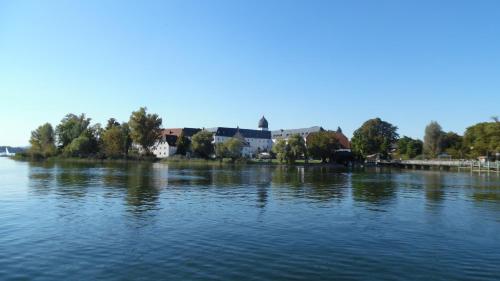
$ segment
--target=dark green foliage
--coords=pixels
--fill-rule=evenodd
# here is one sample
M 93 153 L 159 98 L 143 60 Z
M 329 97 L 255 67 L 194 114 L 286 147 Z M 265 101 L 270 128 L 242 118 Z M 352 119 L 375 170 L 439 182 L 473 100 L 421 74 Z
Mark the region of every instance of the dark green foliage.
M 85 157 L 98 154 L 100 142 L 100 137 L 102 130 L 99 124 L 89 127 L 91 119 L 86 117 L 83 113 L 78 116 L 74 114 L 68 114 L 62 119 L 60 124 L 56 128 L 56 133 L 60 149 L 65 156 L 78 157 Z
M 500 152 L 500 122 L 483 122 L 470 127 L 466 131 L 464 135 L 464 147 L 469 150 L 469 156 L 474 158 L 480 156 L 491 156 L 499 152 Z
M 32 156 L 38 154 L 42 157 L 49 157 L 55 155 L 57 151 L 55 144 L 55 134 L 52 125 L 48 123 L 44 123 L 46 124 L 39 126 L 36 130 L 31 132 L 31 136 L 30 141 L 31 146 L 28 153 Z
M 315 159 L 321 159 L 324 164 L 328 158 L 332 162 L 332 160 L 336 151 L 340 146 L 339 142 L 334 132 L 328 131 L 321 131 L 319 132 L 311 133 L 307 139 L 307 149 L 310 156 Z
M 443 133 L 441 139 L 441 147 L 442 151 L 449 155 L 453 158 L 457 159 L 461 159 L 465 157 L 466 151 L 463 145 L 463 137 L 453 132 L 446 132 L 448 133 Z
M 400 138 L 397 143 L 397 152 L 400 158 L 405 159 L 412 159 L 416 157 L 417 156 L 422 154 L 423 147 L 423 143 L 421 140 L 415 139 L 410 138 L 410 137 L 405 136 L 401 138 Z
M 130 135 L 130 131 L 127 123 L 121 124 L 115 121 L 112 117 L 108 122 L 108 124 L 102 134 L 101 140 L 102 140 L 102 151 L 106 157 L 111 158 L 126 158 L 130 147 L 132 142 Z
M 68 157 L 82 157 L 97 156 L 99 151 L 100 143 L 100 139 L 102 132 L 102 130 L 99 124 L 97 124 L 88 128 L 81 133 L 81 135 L 71 141 L 71 143 L 63 148 L 63 154 Z
M 120 123 L 114 118 L 110 118 L 108 121 L 105 129 L 107 130 L 113 127 L 121 126 L 120 125 Z
M 161 130 L 162 120 L 157 114 L 153 114 L 147 113 L 147 107 L 142 107 L 137 111 L 132 112 L 129 122 L 131 133 L 132 140 L 141 146 L 146 155 L 150 154 L 150 149 L 158 140 L 161 134 Z
M 56 131 L 57 139 L 59 146 L 59 148 L 63 149 L 71 143 L 75 139 L 81 136 L 87 129 L 89 125 L 91 120 L 90 118 L 86 118 L 85 114 L 82 113 L 80 116 L 73 114 L 68 114 L 62 119 L 60 124 L 56 127 Z
M 186 155 L 186 153 L 190 151 L 191 141 L 186 137 L 185 136 L 184 132 L 181 132 L 176 142 L 176 145 L 177 149 L 176 154 L 182 155 Z
M 378 118 L 367 120 L 359 129 L 354 132 L 352 140 L 351 139 L 353 152 L 354 152 L 362 157 L 380 152 L 384 157 L 388 155 L 393 144 L 395 144 L 399 136 L 397 132 L 397 127 Z
M 203 130 L 193 135 L 192 140 L 192 148 L 194 153 L 203 158 L 208 159 L 214 152 L 214 147 L 212 143 L 213 141 L 213 134 L 210 132 Z

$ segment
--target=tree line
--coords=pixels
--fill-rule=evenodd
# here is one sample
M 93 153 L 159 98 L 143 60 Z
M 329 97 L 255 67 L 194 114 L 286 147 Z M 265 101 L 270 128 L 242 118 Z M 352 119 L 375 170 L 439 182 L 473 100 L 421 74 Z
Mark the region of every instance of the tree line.
M 495 116 L 491 122 L 482 122 L 468 127 L 463 136 L 453 132 L 445 132 L 435 120 L 426 126 L 423 141 L 406 136 L 400 137 L 396 126 L 379 118 L 367 120 L 355 131 L 351 140 L 352 155 L 339 151 L 341 146 L 334 131 L 322 131 L 309 134 L 307 141 L 299 134 L 290 136 L 287 140 L 278 139 L 269 152 L 272 158 L 276 158 L 279 162 L 293 164 L 299 159 L 317 159 L 324 163 L 329 162 L 345 163 L 352 160 L 351 157 L 360 160 L 372 155 L 377 154 L 384 158 L 408 159 L 423 158 L 431 159 L 444 156 L 458 159 L 494 156 L 500 152 L 500 122 Z M 157 114 L 147 112 L 147 108 L 143 107 L 131 113 L 128 122 L 120 122 L 113 118 L 109 119 L 105 127 L 100 124 L 91 124 L 91 119 L 84 114 L 67 114 L 55 128 L 49 123 L 45 123 L 31 132 L 30 142 L 31 146 L 27 153 L 33 158 L 46 158 L 55 156 L 123 159 L 154 156 L 150 150 L 158 141 L 161 135 L 162 118 Z M 213 144 L 213 133 L 203 130 L 188 138 L 183 133 L 176 139 L 177 154 L 182 155 L 192 154 L 196 157 L 208 159 L 215 158 L 220 160 L 227 158 L 235 161 L 243 157 L 245 142 L 244 136 L 238 134 L 223 143 Z
M 371 119 L 365 122 L 360 128 L 355 131 L 351 140 L 352 150 L 356 158 L 361 159 L 365 158 L 371 155 L 378 154 L 381 158 L 412 159 L 433 159 L 441 157 L 459 159 L 469 159 L 485 156 L 489 158 L 494 158 L 500 151 L 500 123 L 498 117 L 493 117 L 491 122 L 482 122 L 474 125 L 467 128 L 463 136 L 453 132 L 445 132 L 437 121 L 432 121 L 425 127 L 425 133 L 423 141 L 405 136 L 400 138 L 397 132 L 398 128 L 390 123 L 377 118 Z
M 99 123 L 91 125 L 91 119 L 84 114 L 77 115 L 71 113 L 66 115 L 54 129 L 50 123 L 46 123 L 40 126 L 31 132 L 30 143 L 30 147 L 27 152 L 30 157 L 35 158 L 46 158 L 55 156 L 72 157 L 82 157 L 105 158 L 117 159 L 118 158 L 128 158 L 131 151 L 136 152 L 132 148 L 132 142 L 136 143 L 143 151 L 145 156 L 150 154 L 150 149 L 156 142 L 160 136 L 161 132 L 162 119 L 156 114 L 147 113 L 147 108 L 141 107 L 136 111 L 132 112 L 128 122 L 119 122 L 114 118 L 110 118 L 104 128 Z

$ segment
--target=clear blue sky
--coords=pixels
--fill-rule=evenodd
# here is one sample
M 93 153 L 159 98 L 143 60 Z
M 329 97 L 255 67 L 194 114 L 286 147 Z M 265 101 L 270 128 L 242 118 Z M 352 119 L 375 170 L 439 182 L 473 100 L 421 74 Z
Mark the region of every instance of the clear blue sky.
M 500 113 L 500 1 L 400 1 L 236 1 L 86 1 L 0 1 L 0 145 L 27 145 L 31 129 L 47 121 L 55 126 L 66 113 L 86 113 L 96 122 L 104 123 L 110 116 L 126 122 L 131 111 L 143 105 L 163 117 L 165 127 L 193 127 L 238 126 L 253 129 L 263 114 L 268 118 L 271 129 L 290 128 L 318 125 L 333 129 L 340 125 L 348 136 L 368 118 L 379 117 L 398 126 L 400 135 L 422 137 L 425 124 L 436 119 L 445 129 L 463 133 L 466 127 Z

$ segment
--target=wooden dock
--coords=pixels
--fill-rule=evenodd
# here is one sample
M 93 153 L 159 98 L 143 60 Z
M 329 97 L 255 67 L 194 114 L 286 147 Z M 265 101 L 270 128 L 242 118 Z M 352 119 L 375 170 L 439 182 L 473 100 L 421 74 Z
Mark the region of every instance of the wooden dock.
M 380 165 L 391 166 L 395 166 L 404 168 L 417 169 L 427 169 L 431 168 L 444 169 L 456 169 L 460 171 L 464 170 L 474 172 L 495 172 L 500 173 L 500 161 L 486 161 L 486 162 L 470 160 L 380 160 L 374 164 Z

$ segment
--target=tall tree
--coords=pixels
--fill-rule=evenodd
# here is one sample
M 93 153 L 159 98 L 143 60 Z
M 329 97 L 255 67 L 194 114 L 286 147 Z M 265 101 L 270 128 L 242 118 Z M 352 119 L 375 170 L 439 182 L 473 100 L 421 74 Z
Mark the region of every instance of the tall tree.
M 424 153 L 429 157 L 436 158 L 442 150 L 442 146 L 441 148 L 443 134 L 442 127 L 435 121 L 431 121 L 431 123 L 427 125 L 425 129 L 424 144 Z
M 102 141 L 103 151 L 106 157 L 113 158 L 127 157 L 129 147 L 131 143 L 128 126 L 125 122 L 122 127 L 122 125 L 115 121 L 116 122 L 108 122 L 107 128 L 102 134 Z
M 31 136 L 30 141 L 31 146 L 29 151 L 32 155 L 36 154 L 40 154 L 41 156 L 46 157 L 52 156 L 56 154 L 55 138 L 55 134 L 52 125 L 49 123 L 45 123 L 37 128 L 37 129 L 31 132 Z
M 316 159 L 321 159 L 324 164 L 329 157 L 331 162 L 336 150 L 340 148 L 339 142 L 334 132 L 328 131 L 319 131 L 321 132 L 310 133 L 307 139 L 307 149 L 310 156 Z
M 358 129 L 354 132 L 352 140 L 352 148 L 355 153 L 363 157 L 371 154 L 380 153 L 384 156 L 387 156 L 390 151 L 392 145 L 396 142 L 399 137 L 397 131 L 397 127 L 379 118 L 375 118 L 367 121 Z
M 153 114 L 147 113 L 147 108 L 142 106 L 139 110 L 132 112 L 129 122 L 131 133 L 132 140 L 141 146 L 145 154 L 150 154 L 150 149 L 158 140 L 161 134 L 161 130 L 162 120 L 157 114 Z
M 293 134 L 293 135 L 289 137 L 288 142 L 290 152 L 288 155 L 288 162 L 293 164 L 298 159 L 303 156 L 307 161 L 307 151 L 304 139 L 301 135 L 297 134 Z
M 212 143 L 213 141 L 213 135 L 212 133 L 205 130 L 203 130 L 193 135 L 193 136 L 191 140 L 191 144 L 193 151 L 194 152 L 201 157 L 207 159 L 214 153 L 214 147 Z
M 86 131 L 90 124 L 91 119 L 86 117 L 83 113 L 78 116 L 74 114 L 68 114 L 62 119 L 60 124 L 56 128 L 57 140 L 60 148 L 64 148 L 70 144 L 73 140 L 79 137 Z

